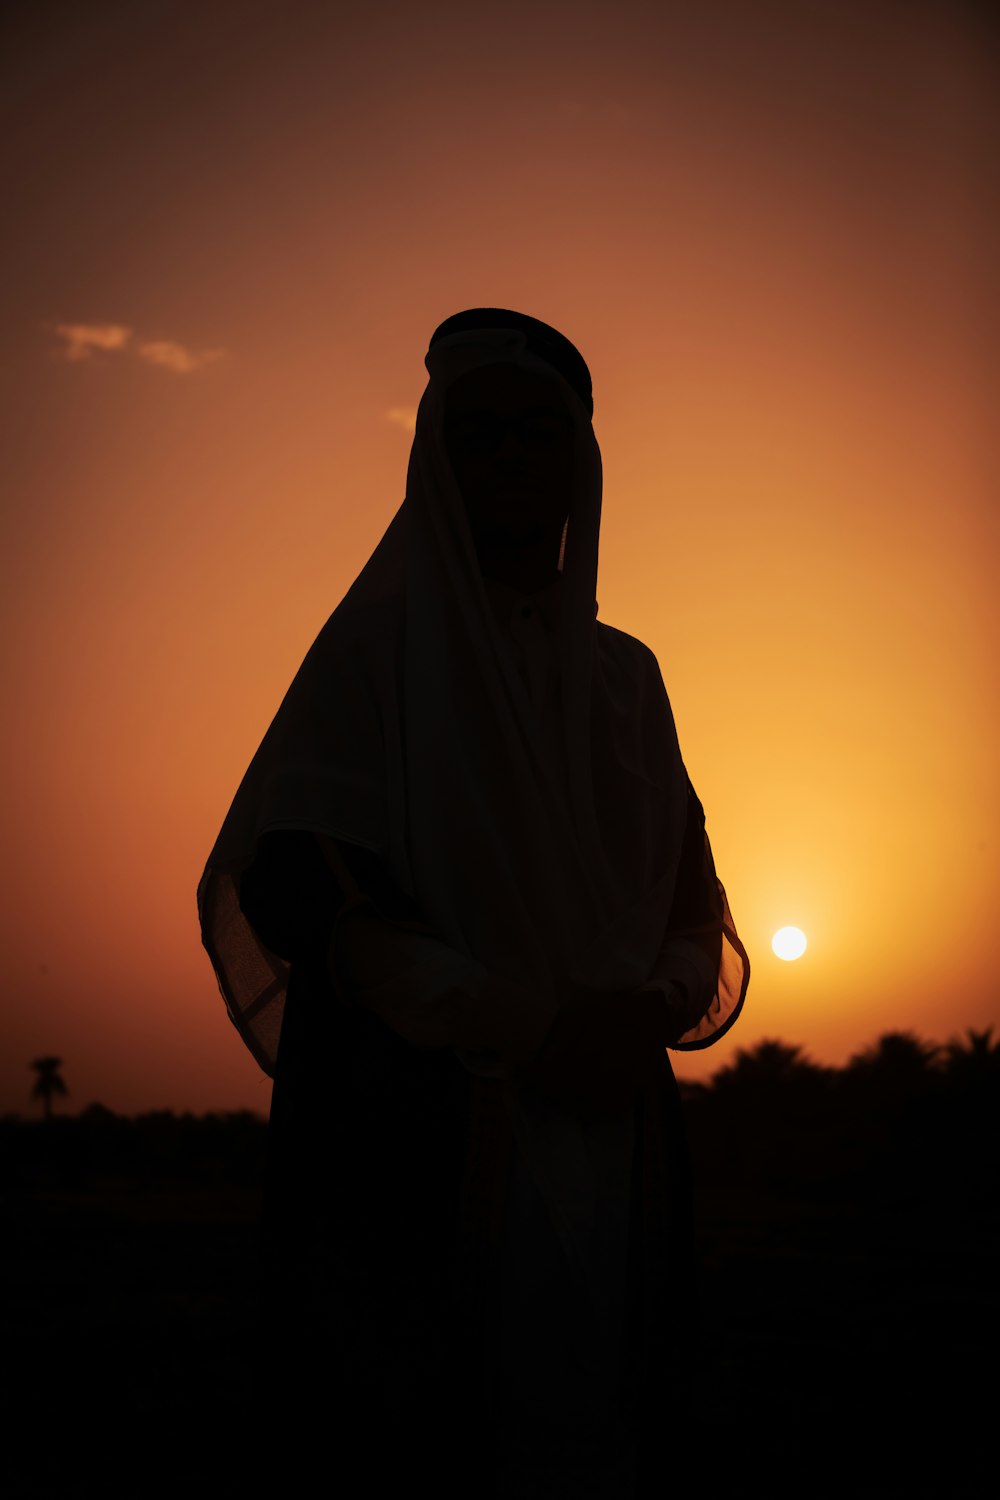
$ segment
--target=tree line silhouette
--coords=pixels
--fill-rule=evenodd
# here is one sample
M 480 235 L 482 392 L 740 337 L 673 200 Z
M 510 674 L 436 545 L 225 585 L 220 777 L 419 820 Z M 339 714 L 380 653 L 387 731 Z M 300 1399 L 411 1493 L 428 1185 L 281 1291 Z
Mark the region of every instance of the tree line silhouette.
M 996 1169 L 1000 1095 L 1000 1044 L 990 1026 L 937 1045 L 909 1031 L 886 1032 L 839 1067 L 814 1063 L 800 1046 L 768 1038 L 741 1049 L 706 1082 L 679 1081 L 698 1178 L 709 1186 L 737 1188 L 740 1180 L 774 1189 L 811 1180 L 857 1182 L 885 1168 L 888 1190 L 909 1180 L 908 1167 L 925 1177 L 936 1162 L 954 1184 Z M 54 1114 L 53 1099 L 67 1094 L 58 1057 L 45 1057 L 30 1064 L 38 1075 L 31 1096 L 42 1101 L 44 1117 L 39 1123 L 12 1114 L 0 1119 L 8 1160 L 45 1162 L 59 1136 L 62 1166 L 77 1176 L 90 1164 L 113 1170 L 210 1183 L 228 1179 L 250 1184 L 263 1169 L 267 1121 L 251 1111 L 197 1115 L 163 1110 L 124 1117 L 95 1102 L 74 1116 Z
M 897 1204 L 933 1199 L 940 1210 L 949 1198 L 962 1215 L 975 1203 L 996 1203 L 1000 1145 L 1000 1046 L 991 1027 L 979 1032 L 972 1029 L 942 1045 L 926 1041 L 911 1031 L 886 1032 L 839 1067 L 816 1064 L 797 1046 L 768 1038 L 742 1050 L 706 1084 L 684 1083 L 685 1113 L 698 1178 L 710 1196 L 724 1195 L 748 1205 L 753 1194 L 800 1199 L 803 1194 Z

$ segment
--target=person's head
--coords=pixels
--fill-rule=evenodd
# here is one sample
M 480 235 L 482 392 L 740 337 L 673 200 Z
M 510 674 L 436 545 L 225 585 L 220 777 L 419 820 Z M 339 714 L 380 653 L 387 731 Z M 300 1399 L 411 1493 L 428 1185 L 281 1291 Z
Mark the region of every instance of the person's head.
M 570 508 L 573 473 L 573 421 L 557 379 L 499 361 L 467 371 L 449 386 L 445 400 L 444 441 L 477 547 L 535 546 L 559 537 Z
M 433 333 L 424 362 L 440 393 L 441 438 L 460 493 L 483 573 L 528 588 L 542 587 L 562 566 L 560 553 L 567 517 L 571 519 L 583 484 L 591 505 L 591 475 L 575 471 L 581 451 L 581 423 L 592 421 L 594 407 L 590 373 L 585 360 L 569 339 L 549 324 L 510 308 L 469 308 L 446 319 Z M 599 466 L 596 443 L 589 445 Z

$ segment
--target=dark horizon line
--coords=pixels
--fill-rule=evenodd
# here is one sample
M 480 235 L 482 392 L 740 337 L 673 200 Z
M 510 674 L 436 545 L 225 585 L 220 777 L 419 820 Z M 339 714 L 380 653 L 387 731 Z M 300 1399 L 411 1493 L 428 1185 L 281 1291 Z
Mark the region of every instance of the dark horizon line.
M 980 1031 L 971 1026 L 942 1044 L 924 1039 L 911 1029 L 882 1032 L 873 1043 L 852 1054 L 844 1064 L 817 1063 L 804 1049 L 804 1044 L 787 1043 L 777 1038 L 762 1038 L 749 1047 L 737 1047 L 731 1061 L 721 1065 L 705 1080 L 675 1076 L 681 1094 L 713 1093 L 720 1084 L 740 1075 L 810 1075 L 815 1079 L 879 1070 L 922 1069 L 926 1075 L 945 1078 L 974 1059 L 1000 1071 L 1000 1041 L 993 1042 L 994 1023 Z M 50 1124 L 55 1120 L 80 1120 L 90 1111 L 122 1120 L 141 1120 L 156 1116 L 193 1120 L 250 1118 L 266 1124 L 270 1113 L 247 1107 L 197 1111 L 166 1105 L 126 1112 L 111 1109 L 96 1099 L 76 1111 L 62 1108 L 52 1113 L 51 1119 L 18 1110 L 0 1111 L 0 1124 L 8 1122 Z

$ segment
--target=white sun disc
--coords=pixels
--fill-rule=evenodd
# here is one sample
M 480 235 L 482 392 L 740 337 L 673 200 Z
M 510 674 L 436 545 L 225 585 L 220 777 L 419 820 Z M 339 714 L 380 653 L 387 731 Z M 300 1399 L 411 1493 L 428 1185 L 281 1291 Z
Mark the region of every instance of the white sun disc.
M 798 928 L 794 926 L 789 926 L 779 929 L 773 936 L 771 945 L 774 954 L 783 960 L 789 961 L 797 959 L 803 954 L 807 946 L 805 934 Z

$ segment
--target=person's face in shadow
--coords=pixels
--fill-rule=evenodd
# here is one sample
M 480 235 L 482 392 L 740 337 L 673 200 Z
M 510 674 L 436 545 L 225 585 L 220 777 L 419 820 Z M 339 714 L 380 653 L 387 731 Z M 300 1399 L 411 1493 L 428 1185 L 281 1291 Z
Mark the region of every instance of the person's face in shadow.
M 484 572 L 510 576 L 513 568 L 520 582 L 542 581 L 555 572 L 562 529 L 569 512 L 573 471 L 573 420 L 556 381 L 508 363 L 492 363 L 467 372 L 449 386 L 445 402 L 444 439 Z

